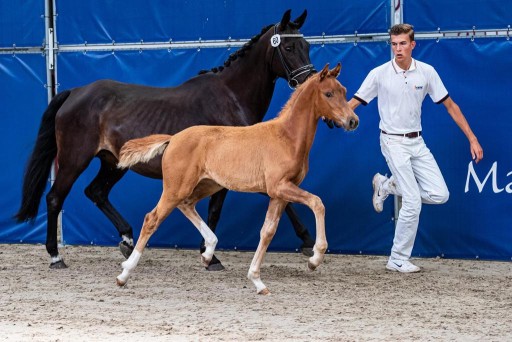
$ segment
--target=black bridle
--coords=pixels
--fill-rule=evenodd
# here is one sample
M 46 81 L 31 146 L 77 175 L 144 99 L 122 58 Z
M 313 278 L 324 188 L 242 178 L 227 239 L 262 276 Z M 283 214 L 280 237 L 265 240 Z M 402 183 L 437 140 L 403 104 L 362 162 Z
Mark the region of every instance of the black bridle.
M 279 24 L 274 25 L 274 33 L 271 39 L 271 44 L 274 48 L 272 55 L 271 64 L 272 66 L 275 53 L 277 49 L 277 51 L 279 58 L 284 68 L 289 86 L 293 89 L 299 85 L 298 77 L 306 73 L 308 77 L 309 75 L 316 72 L 314 68 L 313 64 L 308 64 L 300 67 L 294 70 L 290 69 L 285 60 L 279 47 L 281 42 L 281 37 L 288 38 L 290 37 L 297 38 L 303 37 L 303 34 L 298 33 L 296 34 L 277 34 L 277 28 Z

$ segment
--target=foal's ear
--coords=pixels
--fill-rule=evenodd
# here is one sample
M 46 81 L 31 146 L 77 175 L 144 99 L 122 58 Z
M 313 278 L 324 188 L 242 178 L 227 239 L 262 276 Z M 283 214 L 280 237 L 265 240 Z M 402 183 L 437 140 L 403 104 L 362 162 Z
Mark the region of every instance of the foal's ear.
M 341 63 L 338 63 L 336 67 L 329 72 L 329 75 L 335 77 L 335 78 L 338 77 L 339 74 L 341 69 Z
M 295 25 L 296 29 L 300 29 L 304 23 L 307 16 L 307 10 L 303 10 L 305 11 L 297 18 L 293 21 Z
M 319 77 L 321 82 L 329 73 L 329 64 L 327 63 L 321 71 Z
M 284 14 L 282 18 L 280 23 L 279 28 L 280 31 L 284 31 L 285 30 L 287 26 L 290 21 L 291 15 L 291 9 L 288 9 Z

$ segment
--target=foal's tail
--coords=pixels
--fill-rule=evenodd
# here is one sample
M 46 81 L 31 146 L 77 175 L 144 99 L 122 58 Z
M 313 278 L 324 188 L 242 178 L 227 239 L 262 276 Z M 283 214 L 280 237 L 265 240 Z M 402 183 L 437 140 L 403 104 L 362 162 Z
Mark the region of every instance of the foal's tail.
M 171 135 L 158 134 L 152 135 L 142 138 L 130 140 L 123 145 L 120 151 L 118 166 L 118 168 L 128 168 L 138 163 L 145 163 L 164 152 L 171 139 Z
M 43 115 L 35 145 L 26 167 L 23 183 L 22 192 L 22 200 L 20 208 L 15 217 L 18 222 L 26 221 L 34 219 L 37 214 L 40 201 L 43 194 L 53 161 L 57 153 L 57 147 L 55 133 L 55 120 L 56 114 L 71 92 L 67 90 L 56 95 L 51 101 Z

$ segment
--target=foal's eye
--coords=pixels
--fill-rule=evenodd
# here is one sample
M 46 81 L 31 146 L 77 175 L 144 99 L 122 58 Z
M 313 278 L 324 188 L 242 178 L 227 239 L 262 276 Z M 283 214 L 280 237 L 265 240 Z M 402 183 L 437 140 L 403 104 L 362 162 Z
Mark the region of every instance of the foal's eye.
M 329 98 L 333 96 L 333 93 L 331 92 L 327 92 L 326 91 L 325 96 Z

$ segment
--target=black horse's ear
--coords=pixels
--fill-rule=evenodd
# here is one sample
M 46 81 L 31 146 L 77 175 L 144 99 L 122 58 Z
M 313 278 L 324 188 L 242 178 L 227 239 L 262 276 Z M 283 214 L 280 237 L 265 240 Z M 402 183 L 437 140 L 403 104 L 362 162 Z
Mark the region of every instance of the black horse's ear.
M 329 64 L 327 63 L 321 71 L 320 74 L 320 81 L 322 81 L 329 73 Z
M 297 18 L 293 21 L 295 24 L 297 29 L 300 29 L 303 25 L 307 16 L 307 10 L 303 10 L 305 11 Z
M 287 26 L 290 21 L 291 17 L 291 9 L 290 9 L 286 11 L 283 16 L 280 23 L 279 28 L 280 31 L 284 31 L 285 30 Z

